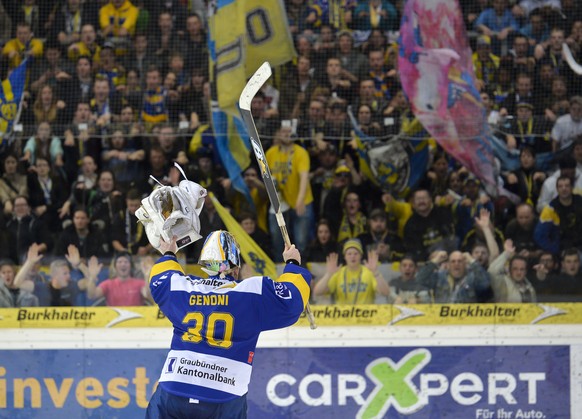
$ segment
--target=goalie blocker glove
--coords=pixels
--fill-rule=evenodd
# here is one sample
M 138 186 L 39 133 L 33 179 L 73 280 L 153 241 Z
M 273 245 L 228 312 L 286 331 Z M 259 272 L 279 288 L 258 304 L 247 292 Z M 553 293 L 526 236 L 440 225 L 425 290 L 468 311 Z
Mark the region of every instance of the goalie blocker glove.
M 187 180 L 182 180 L 179 185 L 174 187 L 162 186 L 153 191 L 150 195 L 142 200 L 142 205 L 135 214 L 139 221 L 143 223 L 146 233 L 151 245 L 159 251 L 160 237 L 169 242 L 176 235 L 178 250 L 201 238 L 199 215 L 203 207 L 207 191 L 197 183 Z

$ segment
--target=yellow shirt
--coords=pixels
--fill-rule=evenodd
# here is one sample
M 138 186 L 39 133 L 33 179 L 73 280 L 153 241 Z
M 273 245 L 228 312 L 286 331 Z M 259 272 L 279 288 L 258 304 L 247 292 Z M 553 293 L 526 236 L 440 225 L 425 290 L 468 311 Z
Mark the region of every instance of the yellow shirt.
M 279 146 L 272 146 L 266 153 L 266 157 L 273 177 L 276 181 L 277 187 L 285 201 L 293 208 L 295 208 L 300 186 L 300 173 L 309 173 L 310 167 L 310 160 L 308 152 L 302 147 L 294 143 L 290 150 L 283 151 Z M 310 183 L 308 181 L 305 195 L 304 204 L 307 205 L 313 202 L 313 197 Z
M 113 35 L 118 36 L 119 29 L 123 27 L 132 35 L 134 34 L 139 13 L 139 9 L 132 4 L 129 0 L 126 0 L 117 10 L 112 3 L 108 3 L 100 9 L 99 18 L 101 29 L 104 29 L 113 23 Z
M 24 58 L 23 53 L 28 50 L 30 51 L 33 57 L 41 57 L 43 54 L 43 43 L 38 39 L 32 39 L 29 44 L 28 47 L 23 44 L 15 37 L 6 43 L 2 50 L 2 55 L 7 57 L 11 52 L 16 51 L 18 54 L 11 58 L 9 62 L 9 68 L 12 69 L 18 67 L 22 62 Z
M 331 277 L 328 283 L 328 287 L 334 298 L 335 304 L 373 304 L 375 300 L 377 283 L 373 273 L 363 265 L 356 271 L 349 270 L 345 265 Z
M 74 44 L 78 49 L 78 50 L 73 49 L 69 48 L 68 53 L 68 59 L 75 62 L 79 57 L 83 56 L 90 57 L 94 65 L 100 63 L 100 57 L 101 47 L 97 45 L 92 53 L 91 51 L 84 42 L 81 41 Z

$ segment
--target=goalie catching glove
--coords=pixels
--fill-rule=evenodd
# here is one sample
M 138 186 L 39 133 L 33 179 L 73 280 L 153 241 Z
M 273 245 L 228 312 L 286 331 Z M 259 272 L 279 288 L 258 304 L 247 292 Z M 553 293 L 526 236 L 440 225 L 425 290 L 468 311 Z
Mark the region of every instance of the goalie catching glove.
M 160 238 L 167 242 L 171 241 L 172 237 L 176 236 L 178 249 L 182 248 L 201 238 L 199 216 L 204 204 L 204 198 L 207 194 L 206 190 L 197 183 L 187 180 L 182 180 L 179 185 L 174 187 L 162 186 L 153 191 L 150 195 L 141 201 L 142 205 L 135 214 L 139 221 L 143 223 L 150 244 L 159 251 Z

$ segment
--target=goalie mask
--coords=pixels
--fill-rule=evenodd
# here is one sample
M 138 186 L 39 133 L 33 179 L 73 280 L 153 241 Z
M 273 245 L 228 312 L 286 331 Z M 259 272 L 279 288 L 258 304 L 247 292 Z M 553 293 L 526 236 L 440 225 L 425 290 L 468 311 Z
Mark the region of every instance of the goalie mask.
M 228 231 L 218 230 L 208 235 L 203 246 L 198 263 L 210 273 L 217 274 L 225 274 L 229 272 L 233 269 L 241 266 L 240 250 L 238 244 L 233 236 Z

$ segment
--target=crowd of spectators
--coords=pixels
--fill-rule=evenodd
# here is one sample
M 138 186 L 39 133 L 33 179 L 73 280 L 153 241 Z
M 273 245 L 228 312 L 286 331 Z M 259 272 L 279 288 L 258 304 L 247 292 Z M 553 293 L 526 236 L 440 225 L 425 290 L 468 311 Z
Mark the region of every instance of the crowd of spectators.
M 404 0 L 344 0 L 339 11 L 320 0 L 285 0 L 285 6 L 298 57 L 275 69 L 274 76 L 253 99 L 251 109 L 278 186 L 290 234 L 307 261 L 324 267 L 314 289 L 314 299 L 329 293 L 337 303 L 393 302 L 398 303 L 579 301 L 582 297 L 580 254 L 582 245 L 582 121 L 582 78 L 571 70 L 561 51 L 566 42 L 576 58 L 582 55 L 582 9 L 575 0 L 460 1 L 469 33 L 477 82 L 493 129 L 508 149 L 519 150 L 519 169 L 500 173 L 505 187 L 518 197 L 518 201 L 488 195 L 480 180 L 431 142 L 429 163 L 415 188 L 399 193 L 380 189 L 361 169 L 354 143 L 350 113 L 363 133 L 387 145 L 415 120 L 399 81 L 397 35 Z M 212 89 L 209 81 L 206 1 L 155 0 L 0 0 L 1 79 L 30 56 L 25 95 L 15 140 L 0 150 L 0 306 L 109 304 L 138 305 L 150 302 L 144 280 L 155 253 L 134 213 L 156 184 L 175 185 L 181 180 L 173 162 L 180 163 L 190 178 L 214 193 L 276 262 L 284 246 L 256 166 L 244 168 L 243 177 L 253 200 L 252 204 L 234 189 L 215 147 L 210 118 Z M 224 226 L 209 198 L 201 214 L 202 236 Z M 201 246 L 196 242 L 181 257 L 195 263 Z M 398 272 L 390 278 L 380 267 L 395 262 Z M 554 157 L 541 167 L 535 156 L 549 152 Z

